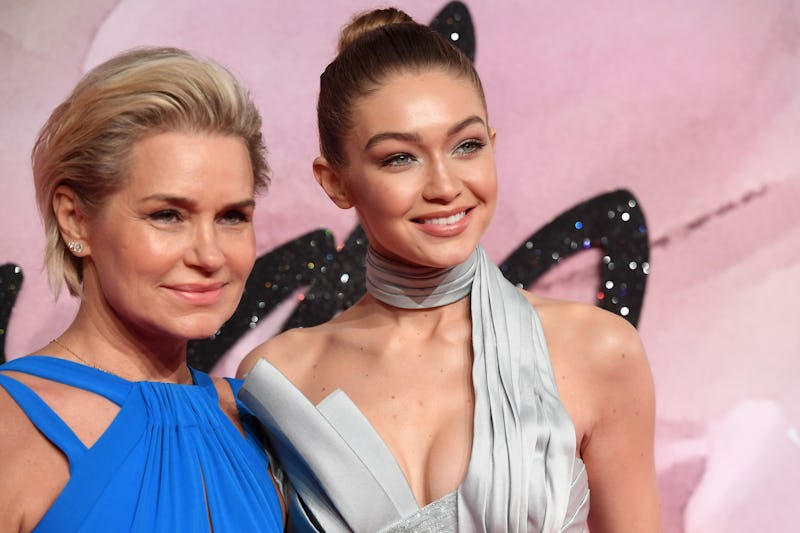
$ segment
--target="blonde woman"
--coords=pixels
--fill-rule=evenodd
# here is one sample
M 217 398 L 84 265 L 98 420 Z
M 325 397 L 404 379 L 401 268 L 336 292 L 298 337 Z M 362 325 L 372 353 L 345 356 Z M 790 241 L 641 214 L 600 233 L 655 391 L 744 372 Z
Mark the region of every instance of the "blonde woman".
M 45 261 L 56 290 L 64 283 L 71 294 L 81 299 L 77 315 L 67 329 L 32 354 L 0 366 L 0 530 L 27 532 L 101 531 L 198 532 L 282 531 L 282 510 L 268 470 L 268 462 L 245 409 L 235 398 L 240 382 L 214 378 L 186 366 L 187 341 L 212 335 L 235 310 L 256 255 L 252 219 L 256 192 L 268 184 L 260 117 L 244 88 L 220 65 L 171 48 L 146 48 L 123 53 L 90 71 L 45 123 L 32 153 L 38 206 L 48 235 Z

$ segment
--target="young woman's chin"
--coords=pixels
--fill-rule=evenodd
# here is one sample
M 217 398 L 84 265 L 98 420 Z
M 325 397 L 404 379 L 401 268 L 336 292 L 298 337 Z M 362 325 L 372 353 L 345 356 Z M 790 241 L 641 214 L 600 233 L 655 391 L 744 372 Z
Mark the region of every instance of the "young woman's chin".
M 421 246 L 407 253 L 391 252 L 381 254 L 389 258 L 406 265 L 436 268 L 450 268 L 466 261 L 474 251 L 477 244 L 470 243 L 431 245 L 433 246 Z

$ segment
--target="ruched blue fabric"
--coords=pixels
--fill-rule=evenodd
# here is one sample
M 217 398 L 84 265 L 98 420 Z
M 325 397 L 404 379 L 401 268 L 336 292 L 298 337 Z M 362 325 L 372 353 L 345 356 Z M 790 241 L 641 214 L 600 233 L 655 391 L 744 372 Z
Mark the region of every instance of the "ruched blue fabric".
M 41 433 L 64 453 L 69 463 L 70 480 L 34 530 L 38 533 L 111 531 L 118 532 L 282 532 L 282 514 L 279 501 L 268 471 L 268 459 L 254 431 L 256 422 L 245 406 L 238 404 L 245 431 L 244 437 L 219 407 L 217 392 L 210 375 L 191 369 L 194 385 L 127 381 L 116 376 L 76 363 L 46 356 L 27 356 L 0 366 L 0 370 L 25 373 L 93 392 L 117 404 L 120 410 L 110 425 L 93 445 L 87 448 L 49 406 L 30 388 L 7 374 L 0 373 L 0 384 L 14 399 Z M 235 396 L 242 381 L 229 379 Z

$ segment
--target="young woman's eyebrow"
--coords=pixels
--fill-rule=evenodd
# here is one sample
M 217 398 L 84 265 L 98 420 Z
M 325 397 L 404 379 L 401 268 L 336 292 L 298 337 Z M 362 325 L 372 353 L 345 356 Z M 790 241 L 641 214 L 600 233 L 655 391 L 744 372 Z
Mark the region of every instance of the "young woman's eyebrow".
M 370 137 L 364 148 L 365 152 L 382 141 L 389 140 L 395 140 L 407 142 L 420 142 L 420 136 L 415 133 L 393 132 L 382 132 Z M 467 118 L 453 126 L 447 132 L 448 137 L 460 131 L 474 123 L 479 123 L 485 126 L 484 120 L 476 115 Z
M 419 142 L 421 139 L 419 135 L 415 133 L 389 132 L 382 132 L 371 137 L 367 142 L 364 149 L 366 151 L 373 147 L 375 145 L 386 140 L 395 140 L 407 142 Z
M 485 127 L 485 123 L 483 119 L 476 115 L 472 115 L 474 116 L 469 117 L 455 125 L 448 130 L 448 136 L 455 134 L 472 124 L 479 123 Z

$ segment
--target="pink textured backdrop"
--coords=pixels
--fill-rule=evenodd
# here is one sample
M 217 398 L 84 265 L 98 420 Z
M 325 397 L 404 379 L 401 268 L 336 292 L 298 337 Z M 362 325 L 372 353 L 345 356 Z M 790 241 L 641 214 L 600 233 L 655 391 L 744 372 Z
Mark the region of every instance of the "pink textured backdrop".
M 800 474 L 800 311 L 800 50 L 800 0 L 654 0 L 645 6 L 633 0 L 563 1 L 467 1 L 477 29 L 477 66 L 484 81 L 493 125 L 497 128 L 501 202 L 484 244 L 494 260 L 501 260 L 529 234 L 574 203 L 612 188 L 627 187 L 641 200 L 652 238 L 651 272 L 640 329 L 651 359 L 658 395 L 657 460 L 667 533 L 793 531 Z M 26 277 L 9 326 L 6 350 L 11 359 L 40 347 L 67 325 L 76 304 L 66 297 L 54 305 L 41 270 L 42 231 L 34 206 L 28 156 L 37 129 L 84 71 L 121 50 L 141 44 L 174 44 L 221 60 L 246 81 L 263 113 L 275 184 L 257 209 L 259 255 L 308 230 L 327 226 L 342 240 L 356 223 L 352 213 L 337 211 L 316 187 L 309 166 L 316 153 L 314 114 L 318 75 L 333 54 L 336 35 L 351 13 L 377 4 L 353 0 L 293 2 L 182 0 L 85 0 L 57 3 L 40 0 L 1 0 L 0 11 L 0 169 L 2 173 L 0 261 L 21 264 Z M 584 259 L 568 262 L 546 276 L 537 288 L 552 294 L 590 300 L 592 264 Z M 229 375 L 247 349 L 277 329 L 279 312 L 234 347 L 215 371 Z M 445 2 L 406 0 L 397 3 L 420 21 L 429 21 Z

